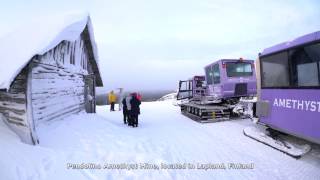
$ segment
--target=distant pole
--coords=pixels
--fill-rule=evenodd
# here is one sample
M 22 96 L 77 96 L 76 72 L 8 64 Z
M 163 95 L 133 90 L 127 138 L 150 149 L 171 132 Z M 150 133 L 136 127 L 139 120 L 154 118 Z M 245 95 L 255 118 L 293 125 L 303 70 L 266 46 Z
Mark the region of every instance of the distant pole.
M 119 89 L 119 97 L 118 97 L 119 111 L 123 110 L 122 109 L 122 105 L 123 93 L 123 88 L 116 88 Z

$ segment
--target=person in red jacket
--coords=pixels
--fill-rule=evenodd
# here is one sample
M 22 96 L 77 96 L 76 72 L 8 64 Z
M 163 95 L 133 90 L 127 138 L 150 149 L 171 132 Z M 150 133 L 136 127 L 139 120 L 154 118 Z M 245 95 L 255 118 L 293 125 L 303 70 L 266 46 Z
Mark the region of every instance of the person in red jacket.
M 142 97 L 140 93 L 135 94 L 137 95 L 137 98 L 141 103 Z

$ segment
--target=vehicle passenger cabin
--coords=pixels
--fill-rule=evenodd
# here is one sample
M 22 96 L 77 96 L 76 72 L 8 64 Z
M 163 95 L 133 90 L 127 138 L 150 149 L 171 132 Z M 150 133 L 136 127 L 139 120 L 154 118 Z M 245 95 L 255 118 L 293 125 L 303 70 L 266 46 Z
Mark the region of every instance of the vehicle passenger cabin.
M 259 55 L 261 78 L 261 98 L 257 105 L 257 114 L 260 123 L 273 129 L 293 135 L 320 144 L 320 79 L 320 31 L 318 31 L 295 39 L 291 41 L 279 44 L 266 49 Z
M 177 96 L 178 100 L 185 99 L 191 99 L 195 101 L 200 101 L 202 97 L 203 97 L 207 94 L 205 94 L 206 90 L 205 81 L 205 76 L 201 76 L 197 75 L 195 76 L 194 76 L 188 80 L 179 81 L 179 91 Z

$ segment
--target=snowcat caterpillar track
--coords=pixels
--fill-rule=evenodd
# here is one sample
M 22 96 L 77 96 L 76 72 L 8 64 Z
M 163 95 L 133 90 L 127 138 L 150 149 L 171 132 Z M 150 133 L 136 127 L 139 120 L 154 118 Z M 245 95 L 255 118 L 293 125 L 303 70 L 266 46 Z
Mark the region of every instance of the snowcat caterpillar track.
M 181 113 L 186 116 L 197 122 L 204 123 L 212 123 L 221 121 L 230 120 L 230 109 L 226 107 L 220 106 L 210 106 L 202 105 L 191 103 L 181 104 Z

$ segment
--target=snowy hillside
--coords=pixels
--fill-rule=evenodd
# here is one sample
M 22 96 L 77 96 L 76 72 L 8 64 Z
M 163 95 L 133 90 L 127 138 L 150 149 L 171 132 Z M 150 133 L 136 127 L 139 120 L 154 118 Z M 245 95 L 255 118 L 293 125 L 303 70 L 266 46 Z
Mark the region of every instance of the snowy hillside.
M 300 179 L 320 179 L 320 148 L 316 147 L 301 159 L 297 160 L 273 149 L 244 136 L 242 130 L 253 124 L 248 120 L 238 120 L 209 124 L 200 124 L 181 115 L 179 107 L 173 106 L 171 101 L 143 103 L 141 109 L 140 123 L 138 128 L 129 127 L 123 124 L 121 111 L 110 112 L 108 106 L 98 107 L 97 114 L 89 114 L 81 113 L 63 120 L 41 125 L 39 129 L 40 146 L 32 146 L 21 143 L 15 135 L 1 121 L 0 128 L 0 179 L 86 179 L 90 180 L 101 179 L 194 179 Z M 249 169 L 236 169 L 240 164 L 245 165 Z M 85 165 L 97 169 L 84 169 Z M 176 167 L 181 169 L 167 169 Z
M 168 94 L 158 99 L 158 101 L 174 100 L 177 98 L 177 93 L 171 93 L 169 94 Z

